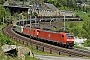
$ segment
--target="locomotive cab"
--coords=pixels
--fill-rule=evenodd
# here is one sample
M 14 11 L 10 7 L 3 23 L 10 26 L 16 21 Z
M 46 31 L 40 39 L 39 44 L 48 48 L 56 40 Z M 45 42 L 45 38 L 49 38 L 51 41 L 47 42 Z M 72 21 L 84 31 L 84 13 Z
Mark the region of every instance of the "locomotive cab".
M 73 34 L 69 33 L 62 32 L 60 33 L 61 35 L 61 39 L 64 44 L 65 45 L 63 46 L 68 48 L 69 47 L 73 47 L 74 45 L 74 38 Z
M 67 38 L 66 40 L 66 44 L 71 47 L 74 46 L 74 38 L 73 34 L 69 33 L 66 33 L 66 38 Z
M 32 34 L 34 38 L 37 38 L 40 32 L 40 28 L 34 28 L 33 33 L 34 34 Z

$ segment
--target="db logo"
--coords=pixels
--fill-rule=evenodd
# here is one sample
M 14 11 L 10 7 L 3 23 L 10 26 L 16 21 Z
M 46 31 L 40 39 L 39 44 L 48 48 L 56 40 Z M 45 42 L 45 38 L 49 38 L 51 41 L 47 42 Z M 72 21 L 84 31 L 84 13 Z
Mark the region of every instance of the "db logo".
M 49 33 L 48 37 L 52 36 L 50 35 Z

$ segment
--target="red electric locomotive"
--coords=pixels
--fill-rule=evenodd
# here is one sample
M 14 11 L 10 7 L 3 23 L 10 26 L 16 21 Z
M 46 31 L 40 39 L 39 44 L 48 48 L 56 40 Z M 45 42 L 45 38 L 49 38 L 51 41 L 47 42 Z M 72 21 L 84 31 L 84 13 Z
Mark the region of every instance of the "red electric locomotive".
M 65 47 L 73 47 L 74 45 L 74 38 L 73 34 L 69 33 L 61 32 L 55 32 L 48 30 L 49 31 L 45 30 L 40 30 L 42 29 L 38 28 L 31 29 L 31 32 L 30 31 L 30 29 L 25 27 L 23 29 L 23 33 L 29 35 L 31 34 L 32 37 L 42 40 L 46 41 L 50 41 L 57 44 L 61 45 Z
M 65 47 L 73 47 L 74 45 L 74 38 L 73 34 L 70 33 L 60 32 L 47 31 L 41 30 L 43 31 L 39 31 L 38 39 L 39 38 L 43 40 L 47 40 L 57 44 L 61 45 Z
M 30 34 L 32 38 L 37 38 L 39 34 L 40 28 L 34 28 L 30 30 L 30 27 L 24 27 L 23 30 L 23 34 L 30 36 Z

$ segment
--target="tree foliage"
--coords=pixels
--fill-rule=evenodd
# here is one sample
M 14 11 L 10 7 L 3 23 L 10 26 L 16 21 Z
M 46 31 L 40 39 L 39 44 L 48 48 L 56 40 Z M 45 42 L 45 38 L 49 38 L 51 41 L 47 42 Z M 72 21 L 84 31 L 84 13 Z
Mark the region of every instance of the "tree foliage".
M 86 46 L 90 47 L 90 37 L 89 39 L 85 41 L 84 46 Z
M 83 6 L 83 7 L 79 5 L 76 4 L 79 3 L 81 4 L 88 1 L 86 0 L 44 0 L 44 2 L 47 2 L 55 5 L 57 8 L 62 9 L 67 9 L 67 7 L 70 11 L 70 9 L 74 10 L 78 10 L 86 12 L 90 11 L 90 6 L 85 6 L 87 7 Z M 90 3 L 89 2 L 89 4 L 90 4 Z
M 5 1 L 6 0 L 0 0 L 0 4 L 3 4 Z
M 57 7 L 62 7 L 60 6 L 67 7 L 71 7 L 75 8 L 76 6 L 76 4 L 74 0 L 48 0 L 46 1 L 53 4 Z
M 86 20 L 88 21 L 84 21 L 83 28 L 84 30 L 85 28 L 85 32 L 86 30 L 89 36 L 90 34 L 90 20 Z M 89 37 L 88 36 L 88 38 L 89 38 Z
M 77 25 L 74 23 L 70 23 L 70 28 L 74 27 L 75 26 Z
M 75 27 L 71 28 L 71 32 L 73 32 L 75 36 L 79 36 L 80 34 L 80 30 L 82 29 L 77 26 L 73 26 Z
M 85 36 L 89 39 L 87 40 L 86 40 L 84 45 L 86 46 L 90 46 L 90 20 L 86 20 L 85 22 L 84 20 L 83 28 L 86 32 Z
M 7 8 L 6 10 L 4 7 L 0 6 L 0 22 L 2 22 L 3 21 L 3 17 L 6 18 L 4 17 L 9 17 L 10 15 L 9 9 Z M 4 21 L 6 22 L 8 21 L 6 20 Z
M 14 42 L 12 42 L 10 38 L 2 34 L 1 30 L 0 33 L 0 45 L 7 44 L 14 44 Z

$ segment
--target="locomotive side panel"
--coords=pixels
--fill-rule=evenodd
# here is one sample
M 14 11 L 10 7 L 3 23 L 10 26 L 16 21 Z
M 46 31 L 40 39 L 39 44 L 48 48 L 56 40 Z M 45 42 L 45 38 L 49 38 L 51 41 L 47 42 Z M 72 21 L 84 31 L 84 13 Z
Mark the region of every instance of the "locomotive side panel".
M 45 32 L 45 39 L 50 40 L 52 32 Z
M 63 36 L 62 38 L 61 34 L 53 33 L 51 35 L 51 39 L 49 40 L 52 40 L 58 43 L 63 43 Z
M 45 32 L 44 31 L 40 31 L 38 37 L 38 38 L 43 39 L 45 39 Z

